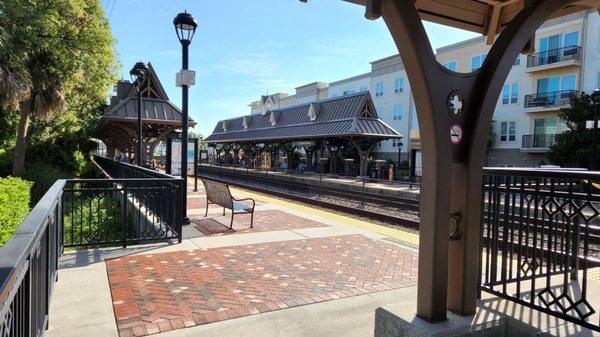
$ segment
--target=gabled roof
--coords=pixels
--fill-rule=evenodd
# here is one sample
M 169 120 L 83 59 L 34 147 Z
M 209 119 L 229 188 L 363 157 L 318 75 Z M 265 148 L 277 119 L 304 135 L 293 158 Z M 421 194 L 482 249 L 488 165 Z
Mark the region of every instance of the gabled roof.
M 142 112 L 142 116 L 144 123 L 155 122 L 166 124 L 175 124 L 180 125 L 182 120 L 182 113 L 180 109 L 171 102 L 166 100 L 151 98 L 143 98 L 142 101 L 143 107 Z M 137 98 L 129 97 L 124 100 L 115 106 L 105 115 L 101 117 L 101 120 L 106 121 L 125 121 L 129 120 L 133 121 L 137 121 Z M 191 127 L 197 124 L 190 118 L 187 118 Z
M 148 77 L 146 81 L 142 85 L 141 91 L 144 97 L 148 97 L 167 100 L 168 102 L 169 98 L 160 81 L 155 70 L 150 62 L 148 62 Z M 132 84 L 128 96 L 133 97 L 137 97 L 137 91 Z
M 218 143 L 229 142 L 255 142 L 284 139 L 289 140 L 297 140 L 319 138 L 344 138 L 363 137 L 383 139 L 402 137 L 399 133 L 379 119 L 369 93 L 361 93 L 278 109 L 269 112 L 264 115 L 250 115 L 227 120 L 227 130 L 225 131 L 222 126 L 224 121 L 218 122 L 211 135 L 204 140 Z M 319 110 L 315 119 L 311 120 L 309 113 L 311 106 L 319 105 Z M 247 123 L 247 129 L 243 125 Z

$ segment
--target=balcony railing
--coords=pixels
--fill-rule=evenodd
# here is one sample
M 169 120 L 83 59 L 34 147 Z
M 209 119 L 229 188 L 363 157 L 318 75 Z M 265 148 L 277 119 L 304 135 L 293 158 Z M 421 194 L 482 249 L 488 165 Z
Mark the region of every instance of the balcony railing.
M 532 134 L 528 135 L 522 135 L 522 148 L 527 149 L 534 149 L 538 148 L 541 149 L 548 148 L 555 143 L 555 138 L 556 134 Z
M 581 47 L 573 45 L 541 52 L 533 54 L 528 56 L 527 61 L 527 68 L 546 65 L 566 61 L 570 61 L 572 60 L 581 61 Z
M 574 90 L 564 90 L 562 91 L 547 92 L 527 95 L 526 94 L 525 99 L 524 108 L 540 108 L 557 107 L 570 104 L 572 98 L 578 94 L 578 91 Z

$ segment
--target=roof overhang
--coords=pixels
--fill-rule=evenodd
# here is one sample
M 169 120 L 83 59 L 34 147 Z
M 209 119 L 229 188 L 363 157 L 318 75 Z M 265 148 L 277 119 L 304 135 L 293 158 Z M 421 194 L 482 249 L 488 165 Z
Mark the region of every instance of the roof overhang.
M 415 0 L 415 7 L 423 20 L 478 33 L 487 36 L 489 44 L 493 43 L 494 37 L 502 31 L 506 25 L 512 21 L 516 15 L 524 9 L 525 0 Z M 560 10 L 553 15 L 554 18 L 590 8 L 596 8 L 600 11 L 600 0 L 581 0 Z M 367 17 L 376 19 L 379 15 L 381 0 L 343 0 L 352 3 L 367 6 Z

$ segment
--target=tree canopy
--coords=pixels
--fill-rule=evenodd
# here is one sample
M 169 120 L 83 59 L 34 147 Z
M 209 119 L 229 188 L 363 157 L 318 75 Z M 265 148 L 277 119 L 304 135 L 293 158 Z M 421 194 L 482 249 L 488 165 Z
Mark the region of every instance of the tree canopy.
M 600 152 L 597 152 L 596 162 L 592 163 L 594 147 L 596 151 L 600 151 L 600 141 L 594 144 L 593 139 L 593 130 L 586 130 L 586 121 L 594 119 L 594 112 L 591 103 L 590 95 L 583 93 L 581 96 L 572 98 L 570 107 L 561 109 L 559 116 L 566 121 L 568 130 L 555 136 L 555 144 L 551 146 L 548 153 L 548 157 L 551 163 L 563 167 L 576 167 L 583 168 L 600 167 Z M 600 140 L 600 130 L 597 138 Z
M 54 144 L 63 142 L 74 143 L 75 148 L 66 149 L 73 152 L 88 139 L 88 132 L 105 104 L 111 86 L 116 80 L 118 65 L 114 49 L 114 40 L 99 0 L 5 0 L 0 3 L 0 51 L 0 87 L 1 128 L 0 147 L 14 151 L 13 174 L 20 175 L 23 170 L 26 149 L 43 142 Z

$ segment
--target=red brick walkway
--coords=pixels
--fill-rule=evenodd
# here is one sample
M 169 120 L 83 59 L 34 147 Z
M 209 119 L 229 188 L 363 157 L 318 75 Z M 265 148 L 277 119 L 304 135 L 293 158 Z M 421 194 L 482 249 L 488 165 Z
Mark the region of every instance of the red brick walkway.
M 133 256 L 110 260 L 106 262 L 118 329 L 121 336 L 140 336 L 302 305 L 415 285 L 417 278 L 417 256 L 392 244 L 373 240 L 360 235 L 343 236 L 239 246 L 201 250 Z
M 249 228 L 250 220 L 250 215 L 241 214 L 234 217 L 234 231 L 229 230 L 230 213 L 223 217 L 217 218 L 213 216 L 212 218 L 194 217 L 191 220 L 199 231 L 206 235 L 222 235 L 239 233 L 262 232 L 269 231 L 297 229 L 321 227 L 327 227 L 324 224 L 301 217 L 286 212 L 276 210 L 256 211 L 254 215 L 254 228 Z

